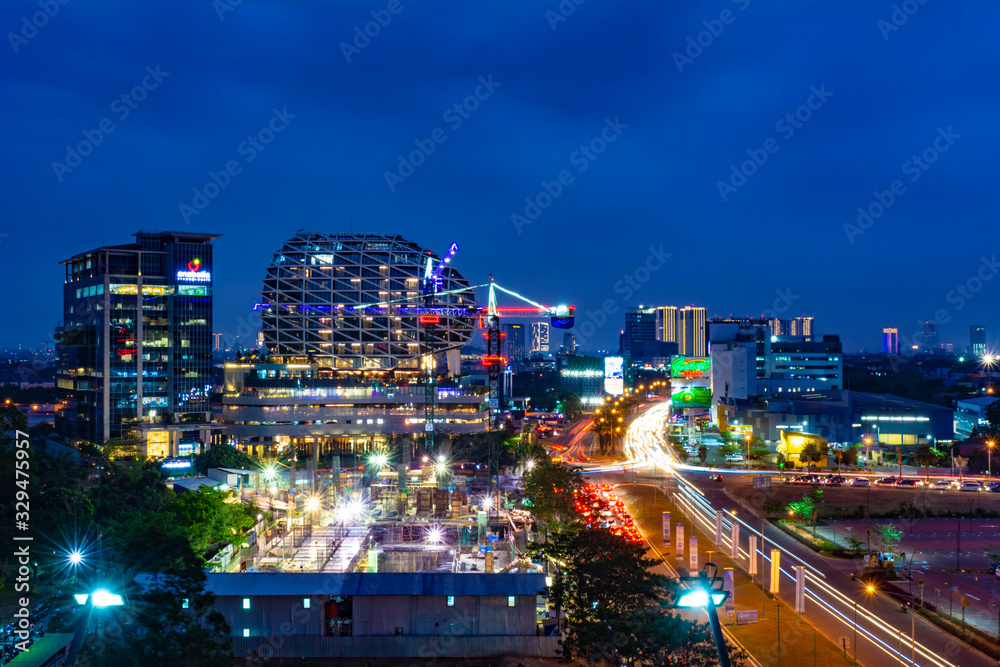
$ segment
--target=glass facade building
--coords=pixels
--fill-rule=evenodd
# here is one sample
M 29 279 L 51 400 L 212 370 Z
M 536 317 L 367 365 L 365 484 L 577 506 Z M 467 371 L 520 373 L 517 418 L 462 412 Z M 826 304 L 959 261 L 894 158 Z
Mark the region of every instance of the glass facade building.
M 261 302 L 254 307 L 261 312 L 263 343 L 273 357 L 287 362 L 296 361 L 312 363 L 340 372 L 361 371 L 419 370 L 422 355 L 454 351 L 456 365 L 458 349 L 471 340 L 477 317 L 475 292 L 452 265 L 445 265 L 434 297 L 424 299 L 428 260 L 436 270 L 442 260 L 427 250 L 399 236 L 376 234 L 330 234 L 299 231 L 276 252 L 265 276 Z M 431 315 L 424 305 L 431 300 L 435 306 Z
M 98 248 L 62 261 L 65 271 L 63 324 L 59 333 L 57 385 L 65 408 L 57 415 L 57 429 L 70 440 L 102 444 L 113 438 L 136 442 L 139 453 L 151 456 L 173 456 L 206 441 L 208 428 L 177 426 L 211 422 L 212 358 L 212 235 L 177 232 L 137 232 L 135 243 Z

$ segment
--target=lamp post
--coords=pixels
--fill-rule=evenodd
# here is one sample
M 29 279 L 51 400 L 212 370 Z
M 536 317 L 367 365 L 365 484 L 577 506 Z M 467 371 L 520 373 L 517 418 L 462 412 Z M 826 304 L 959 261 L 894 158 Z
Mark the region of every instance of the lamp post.
M 691 588 L 683 591 L 672 606 L 676 608 L 704 608 L 708 614 L 714 642 L 719 656 L 719 667 L 731 667 L 731 663 L 722 633 L 719 619 L 716 608 L 723 605 L 730 592 L 713 588 L 712 584 L 715 578 L 710 581 L 703 570 L 697 577 L 689 577 L 681 578 L 681 583 L 690 583 L 695 585 Z M 710 565 L 715 565 L 707 562 L 706 568 Z
M 990 479 L 992 475 L 991 471 L 992 449 L 996 443 L 992 439 L 986 442 L 987 447 L 988 465 L 988 476 Z
M 86 609 L 81 614 L 76 626 L 73 639 L 64 665 L 70 667 L 74 666 L 91 618 L 94 608 L 103 608 L 111 606 L 122 606 L 124 602 L 121 595 L 111 593 L 103 589 L 99 589 L 90 594 L 77 594 L 73 596 L 80 605 L 86 605 Z

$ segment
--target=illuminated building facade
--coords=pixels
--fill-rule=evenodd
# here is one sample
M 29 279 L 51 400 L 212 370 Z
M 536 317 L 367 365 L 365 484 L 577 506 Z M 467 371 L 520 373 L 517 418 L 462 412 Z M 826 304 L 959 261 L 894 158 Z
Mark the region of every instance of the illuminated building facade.
M 256 307 L 261 313 L 263 343 L 273 357 L 285 362 L 317 363 L 321 367 L 342 372 L 362 371 L 419 370 L 421 357 L 429 351 L 448 354 L 449 369 L 458 372 L 459 348 L 470 341 L 476 324 L 476 298 L 468 283 L 449 263 L 443 271 L 433 302 L 435 315 L 430 315 L 424 300 L 428 259 L 435 268 L 441 260 L 431 252 L 397 235 L 367 234 L 331 234 L 299 231 L 276 252 L 264 278 L 261 302 Z
M 679 352 L 682 356 L 695 357 L 703 357 L 707 355 L 706 312 L 706 308 L 693 307 L 684 307 L 678 310 L 678 336 Z
M 549 348 L 550 326 L 548 322 L 533 322 L 531 325 L 532 334 L 530 351 L 533 353 L 537 352 L 541 353 L 545 353 L 549 352 Z
M 100 444 L 116 438 L 136 445 L 136 453 L 156 458 L 194 453 L 212 441 L 210 393 L 212 388 L 212 241 L 217 235 L 180 232 L 137 232 L 135 243 L 98 248 L 61 262 L 65 268 L 63 324 L 59 333 L 57 385 L 63 407 L 56 416 L 57 430 L 72 442 L 85 441 Z
M 970 351 L 972 355 L 981 357 L 987 354 L 986 328 L 981 325 L 970 325 Z
M 883 348 L 882 350 L 884 354 L 899 354 L 898 328 L 883 328 Z
M 422 436 L 425 432 L 425 387 L 418 383 L 402 386 L 379 386 L 372 384 L 349 384 L 331 377 L 326 368 L 318 364 L 244 363 L 226 363 L 222 418 L 230 443 L 244 447 L 258 454 L 290 447 L 305 449 L 315 448 L 318 453 L 340 455 L 364 453 L 374 449 L 385 450 L 390 435 Z M 485 388 L 437 387 L 434 414 L 435 430 L 455 435 L 485 431 L 488 425 L 487 394 Z

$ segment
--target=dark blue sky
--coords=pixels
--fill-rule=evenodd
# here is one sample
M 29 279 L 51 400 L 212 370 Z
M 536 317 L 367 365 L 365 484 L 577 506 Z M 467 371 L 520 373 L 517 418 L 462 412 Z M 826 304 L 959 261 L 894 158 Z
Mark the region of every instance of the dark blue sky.
M 758 314 L 777 305 L 788 315 L 814 315 L 820 332 L 843 334 L 847 348 L 878 348 L 882 326 L 896 324 L 908 338 L 920 321 L 939 316 L 943 340 L 968 345 L 968 324 L 986 323 L 992 340 L 999 332 L 996 232 L 1000 4 L 927 0 L 896 31 L 891 2 L 585 2 L 556 23 L 557 2 L 67 2 L 37 32 L 23 23 L 42 10 L 37 2 L 5 2 L 1 11 L 3 142 L 8 174 L 0 199 L 0 269 L 7 308 L 0 345 L 39 344 L 61 317 L 61 267 L 56 262 L 102 244 L 127 243 L 136 229 L 181 229 L 222 233 L 215 244 L 216 331 L 234 333 L 258 297 L 266 263 L 279 245 L 297 229 L 398 233 L 442 253 L 452 241 L 461 246 L 455 265 L 475 283 L 488 276 L 543 303 L 573 302 L 587 347 L 616 346 L 622 308 L 638 304 L 704 304 L 710 314 Z M 195 189 L 236 160 L 240 173 L 197 215 L 185 217 Z M 70 173 L 53 164 L 107 118 L 114 128 Z M 569 185 L 520 233 L 512 218 L 561 174 Z M 251 162 L 239 146 L 271 121 L 274 108 L 295 116 Z M 405 181 L 386 184 L 416 140 L 447 137 Z M 392 20 L 347 62 L 341 42 L 351 43 L 375 12 Z M 844 230 L 898 179 L 896 199 L 872 225 Z M 720 194 L 719 181 L 730 181 L 730 165 L 767 156 L 740 187 Z M 481 77 L 500 83 L 464 118 L 445 112 L 475 93 Z M 146 81 L 145 99 L 130 109 L 115 100 Z M 909 159 L 928 150 L 935 163 L 916 167 Z M 605 302 L 618 312 L 601 322 Z

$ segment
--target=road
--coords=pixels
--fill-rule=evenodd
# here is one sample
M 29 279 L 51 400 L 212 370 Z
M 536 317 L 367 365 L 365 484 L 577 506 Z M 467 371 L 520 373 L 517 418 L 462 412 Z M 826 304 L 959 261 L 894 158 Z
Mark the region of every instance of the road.
M 564 462 L 571 463 L 590 461 L 584 443 L 584 438 L 593 426 L 593 418 L 587 418 L 572 425 L 548 444 L 554 451 L 554 455 L 561 457 Z
M 678 463 L 662 434 L 663 426 L 670 413 L 669 402 L 653 406 L 633 421 L 629 428 L 624 449 L 629 460 L 625 465 L 633 468 L 638 476 L 655 483 L 657 468 L 670 473 L 675 483 L 674 502 L 709 535 L 716 536 L 717 512 L 722 512 L 720 548 L 731 552 L 731 526 L 734 521 L 741 527 L 738 538 L 739 561 L 744 568 L 749 566 L 750 535 L 756 536 L 758 543 L 754 556 L 759 564 L 758 580 L 770 590 L 772 549 L 779 553 L 778 595 L 794 608 L 796 568 L 802 567 L 805 579 L 805 606 L 804 619 L 837 644 L 846 638 L 861 664 L 871 666 L 893 664 L 932 665 L 938 667 L 996 667 L 995 661 L 918 617 L 902 613 L 898 604 L 882 595 L 868 593 L 861 583 L 850 579 L 851 561 L 836 561 L 822 557 L 770 524 L 765 524 L 726 495 L 722 485 L 708 483 L 708 470 Z M 587 472 L 621 471 L 623 464 L 611 466 L 586 466 Z M 910 640 L 911 630 L 917 639 L 915 643 Z

